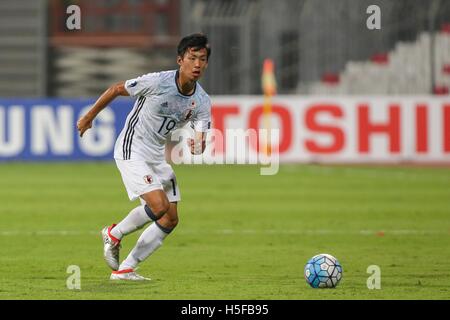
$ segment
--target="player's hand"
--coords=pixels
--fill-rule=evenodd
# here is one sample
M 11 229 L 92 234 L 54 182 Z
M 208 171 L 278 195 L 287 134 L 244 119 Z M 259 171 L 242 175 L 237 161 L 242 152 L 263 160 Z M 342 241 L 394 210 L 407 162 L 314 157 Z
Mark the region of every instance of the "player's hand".
M 190 150 L 191 154 L 195 155 L 196 154 L 195 151 L 195 143 L 194 139 L 190 138 L 188 138 L 187 141 L 187 143 L 190 148 Z
M 188 145 L 190 148 L 190 150 L 191 154 L 196 155 L 202 154 L 204 150 L 205 146 L 205 142 L 204 141 L 200 141 L 196 143 L 194 139 L 190 138 L 188 138 L 187 141 Z
M 94 120 L 89 118 L 85 116 L 81 118 L 80 118 L 77 123 L 77 128 L 80 134 L 80 137 L 82 137 L 86 130 L 90 129 L 92 126 L 92 121 Z

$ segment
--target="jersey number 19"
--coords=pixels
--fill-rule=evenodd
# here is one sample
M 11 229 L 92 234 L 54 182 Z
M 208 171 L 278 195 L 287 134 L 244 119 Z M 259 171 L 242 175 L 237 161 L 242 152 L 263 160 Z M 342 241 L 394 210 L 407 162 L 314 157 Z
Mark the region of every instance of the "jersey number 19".
M 164 119 L 162 123 L 160 129 L 159 127 L 158 133 L 162 133 L 161 132 L 163 129 L 167 131 L 162 135 L 167 135 L 171 130 L 175 128 L 176 124 L 176 123 L 173 119 L 169 119 L 169 117 L 163 117 Z

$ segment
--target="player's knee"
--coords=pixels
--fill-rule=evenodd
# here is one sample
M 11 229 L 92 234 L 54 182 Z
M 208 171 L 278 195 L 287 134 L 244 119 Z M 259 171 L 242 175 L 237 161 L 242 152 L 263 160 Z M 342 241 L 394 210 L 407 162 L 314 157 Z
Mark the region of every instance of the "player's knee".
M 166 214 L 164 217 L 164 221 L 159 221 L 161 226 L 163 223 L 165 230 L 166 228 L 166 232 L 168 231 L 170 232 L 177 226 L 178 222 L 178 218 L 176 217 L 168 218 Z
M 170 208 L 170 203 L 166 200 L 165 199 L 161 205 L 161 212 L 166 213 Z
M 170 206 L 169 202 L 167 200 L 163 199 L 162 199 L 158 201 L 155 201 L 150 205 L 149 206 L 154 214 L 159 218 L 162 216 L 169 210 Z
M 178 217 L 173 217 L 171 218 L 170 218 L 168 222 L 169 222 L 170 228 L 172 228 L 172 229 L 176 227 L 177 226 L 179 221 Z

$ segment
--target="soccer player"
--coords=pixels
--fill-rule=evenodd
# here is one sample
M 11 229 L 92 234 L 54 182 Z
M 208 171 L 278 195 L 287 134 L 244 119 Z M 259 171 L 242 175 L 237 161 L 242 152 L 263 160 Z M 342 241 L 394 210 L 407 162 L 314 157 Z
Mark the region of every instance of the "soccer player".
M 92 127 L 92 123 L 97 114 L 118 96 L 130 96 L 136 98 L 133 109 L 128 115 L 123 129 L 118 137 L 115 145 L 114 156 L 130 200 L 140 199 L 142 205 L 132 209 L 126 217 L 118 223 L 105 227 L 102 231 L 105 261 L 112 270 L 110 280 L 150 280 L 136 273 L 136 267 L 162 245 L 163 240 L 171 233 L 178 223 L 177 203 L 180 199 L 180 193 L 173 169 L 165 160 L 165 142 L 172 131 L 183 126 L 190 121 L 194 132 L 194 137 L 187 140 L 192 154 L 202 154 L 205 148 L 206 134 L 210 128 L 211 104 L 209 96 L 197 82 L 206 70 L 211 51 L 207 37 L 203 34 L 192 34 L 180 40 L 177 50 L 178 70 L 151 73 L 113 85 L 104 92 L 86 114 L 78 120 L 77 127 L 82 138 L 85 131 Z M 119 265 L 120 243 L 123 237 L 141 228 L 152 220 L 154 222 L 143 231 L 135 246 L 124 261 Z

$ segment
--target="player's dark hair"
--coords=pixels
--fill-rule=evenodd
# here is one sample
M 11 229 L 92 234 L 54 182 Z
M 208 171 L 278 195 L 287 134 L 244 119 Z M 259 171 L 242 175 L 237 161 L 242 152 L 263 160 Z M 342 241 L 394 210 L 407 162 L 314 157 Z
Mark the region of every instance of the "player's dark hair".
M 207 58 L 209 61 L 209 57 L 211 53 L 211 49 L 206 35 L 202 33 L 196 33 L 187 36 L 181 39 L 178 46 L 177 51 L 178 56 L 183 57 L 190 47 L 193 51 L 197 51 L 200 50 L 204 48 L 207 50 Z

